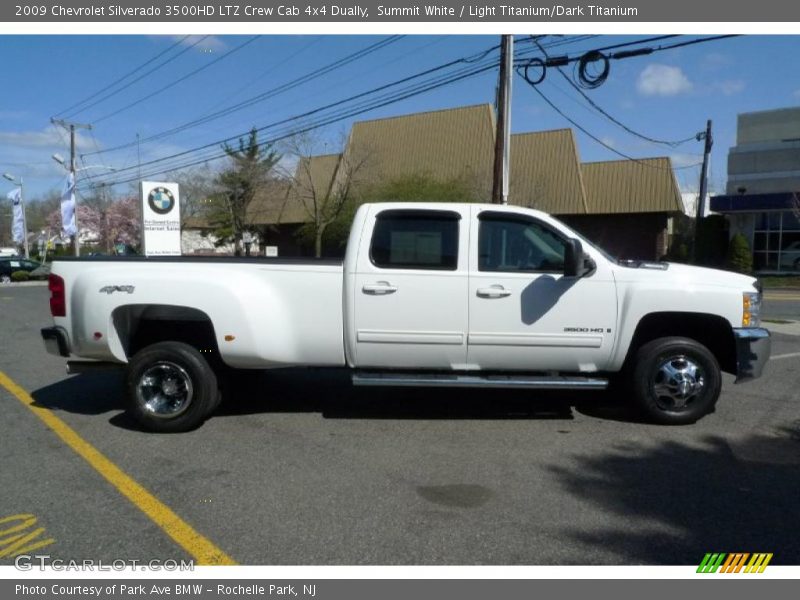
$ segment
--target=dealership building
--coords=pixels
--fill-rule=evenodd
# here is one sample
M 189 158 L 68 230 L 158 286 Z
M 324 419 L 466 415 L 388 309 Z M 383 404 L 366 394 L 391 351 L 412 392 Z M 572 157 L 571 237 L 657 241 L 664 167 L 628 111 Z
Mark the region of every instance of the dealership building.
M 728 151 L 728 178 L 726 194 L 711 198 L 711 211 L 727 215 L 731 235 L 742 232 L 748 240 L 753 253 L 753 266 L 757 273 L 800 273 L 800 107 L 738 114 L 736 145 Z

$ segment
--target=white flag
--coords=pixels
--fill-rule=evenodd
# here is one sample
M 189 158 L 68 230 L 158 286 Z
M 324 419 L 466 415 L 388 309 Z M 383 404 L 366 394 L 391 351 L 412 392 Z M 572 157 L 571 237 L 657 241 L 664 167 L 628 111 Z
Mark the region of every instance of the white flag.
M 67 176 L 64 185 L 61 198 L 62 229 L 65 236 L 75 236 L 77 232 L 75 214 L 75 192 L 74 175 L 71 171 Z
M 14 242 L 19 244 L 23 243 L 25 234 L 24 229 L 24 222 L 22 200 L 21 188 L 18 187 L 7 194 L 7 198 L 12 201 L 13 210 L 12 221 L 12 237 Z

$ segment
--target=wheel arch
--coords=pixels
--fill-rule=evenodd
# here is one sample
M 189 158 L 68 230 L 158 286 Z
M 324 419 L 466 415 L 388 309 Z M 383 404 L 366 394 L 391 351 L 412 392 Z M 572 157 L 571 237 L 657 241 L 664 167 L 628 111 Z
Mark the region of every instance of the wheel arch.
M 116 339 L 110 341 L 111 351 L 119 358 L 129 359 L 141 349 L 157 342 L 170 341 L 183 342 L 193 347 L 202 353 L 210 363 L 221 360 L 220 354 L 213 323 L 209 315 L 198 309 L 186 306 L 154 304 L 137 304 L 117 307 L 111 314 L 112 330 Z
M 680 312 L 653 312 L 642 317 L 637 325 L 627 351 L 624 365 L 629 366 L 638 349 L 648 342 L 664 337 L 685 337 L 696 341 L 707 347 L 719 363 L 721 370 L 733 374 L 737 372 L 735 341 L 732 325 L 722 316 L 706 313 Z

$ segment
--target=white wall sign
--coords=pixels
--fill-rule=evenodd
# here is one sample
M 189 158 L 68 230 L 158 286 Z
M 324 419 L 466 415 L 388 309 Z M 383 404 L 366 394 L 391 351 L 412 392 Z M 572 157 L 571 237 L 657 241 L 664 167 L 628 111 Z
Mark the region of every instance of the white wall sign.
M 278 257 L 278 246 L 266 246 L 265 251 L 265 255 L 268 257 Z
M 181 238 L 179 188 L 178 183 L 152 182 L 143 181 L 141 185 L 142 227 L 142 237 L 143 253 L 147 256 L 168 256 L 181 254 Z

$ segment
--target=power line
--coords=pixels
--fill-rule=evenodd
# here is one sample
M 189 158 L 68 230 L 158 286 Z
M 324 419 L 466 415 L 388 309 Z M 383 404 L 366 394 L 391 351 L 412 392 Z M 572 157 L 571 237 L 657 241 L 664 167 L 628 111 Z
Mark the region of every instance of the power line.
M 477 75 L 497 67 L 497 60 L 492 60 L 490 64 L 481 65 L 470 69 L 455 76 L 441 77 L 439 81 L 420 84 L 409 90 L 401 90 L 394 94 L 385 96 L 383 100 L 378 101 L 323 118 L 319 121 L 301 125 L 295 129 L 288 128 L 267 140 L 260 142 L 259 146 L 269 145 L 281 140 L 291 137 L 350 118 L 406 99 Z M 143 177 L 179 170 L 225 157 L 225 152 L 214 155 L 208 155 L 196 160 L 188 162 L 177 162 L 159 169 L 148 171 Z M 153 160 L 143 164 L 156 164 L 195 152 L 196 151 L 186 151 L 176 155 Z M 114 181 L 108 185 L 114 185 L 137 180 L 133 178 Z M 129 171 L 131 166 L 117 171 Z M 208 145 L 217 146 L 220 142 Z
M 140 143 L 145 143 L 157 140 L 223 117 L 295 88 L 322 75 L 327 74 L 377 51 L 402 39 L 405 36 L 393 35 L 385 38 L 377 42 L 285 83 L 270 89 L 257 95 L 223 109 L 216 111 L 162 132 L 157 133 L 141 139 Z M 132 143 L 128 142 L 105 150 L 109 152 L 130 146 Z
M 392 36 L 327 65 L 314 70 L 302 76 L 240 103 L 254 104 L 256 99 L 265 99 L 302 84 L 320 75 L 325 74 L 356 59 L 378 50 L 382 47 L 391 43 L 405 36 Z M 226 109 L 199 118 L 184 124 L 139 140 L 141 142 L 155 141 L 195 126 L 227 115 L 238 110 L 238 104 Z M 407 78 L 402 79 L 386 86 L 382 86 L 376 89 L 380 90 L 435 71 L 461 63 L 472 63 L 482 59 L 493 51 L 498 49 L 500 45 L 494 45 L 485 50 L 463 58 L 457 59 Z M 569 37 L 546 44 L 546 47 L 568 44 L 596 37 L 591 35 Z M 133 146 L 138 143 L 134 141 L 107 148 L 101 152 L 107 153 Z M 244 132 L 220 141 L 228 142 L 248 133 Z M 517 58 L 522 57 L 534 49 L 528 49 L 517 53 Z M 275 125 L 274 123 L 258 129 L 259 131 Z M 96 152 L 86 152 L 86 157 Z M 218 141 L 209 145 L 218 145 Z M 298 118 L 293 116 L 290 120 Z M 339 102 L 332 105 L 342 104 Z M 206 147 L 202 145 L 199 149 Z M 364 94 L 354 96 L 359 97 Z
M 320 35 L 309 40 L 301 47 L 287 56 L 278 59 L 265 70 L 261 72 L 256 76 L 249 80 L 243 85 L 210 107 L 210 110 L 214 110 L 228 101 L 235 97 L 243 91 L 253 86 L 256 82 L 260 81 L 269 74 L 280 67 L 288 64 L 295 58 L 317 44 L 321 42 L 324 36 Z
M 600 106 L 587 94 L 559 67 L 555 69 L 567 82 L 576 91 L 596 110 L 612 122 L 629 133 L 639 138 L 652 143 L 669 146 L 673 148 L 690 141 L 695 141 L 697 136 L 694 135 L 684 139 L 671 141 L 662 140 L 648 136 L 637 131 L 628 126 L 610 114 Z M 547 51 L 541 45 L 537 38 L 535 42 L 541 51 L 545 58 L 549 58 Z
M 531 59 L 524 64 L 518 66 L 518 71 L 530 84 L 536 85 L 545 79 L 547 67 L 562 67 L 576 62 L 577 78 L 582 87 L 591 89 L 602 85 L 610 73 L 610 61 L 637 57 L 696 44 L 736 37 L 735 33 L 707 37 L 659 46 L 648 46 L 608 53 L 603 53 L 609 50 L 639 45 L 665 39 L 676 37 L 675 35 L 661 36 L 612 45 L 585 51 L 578 55 L 571 56 L 567 55 L 548 58 L 544 60 L 537 58 Z M 541 70 L 540 76 L 534 81 L 528 76 L 528 72 L 533 66 Z M 599 64 L 599 72 L 590 74 L 590 67 Z
M 532 86 L 533 90 L 555 111 L 579 130 L 596 142 L 607 149 L 623 158 L 651 168 L 666 170 L 675 170 L 693 168 L 698 166 L 702 163 L 693 164 L 680 167 L 673 167 L 669 169 L 663 169 L 659 166 L 650 164 L 640 159 L 635 158 L 620 151 L 588 131 L 588 130 L 567 115 L 560 109 L 536 86 Z
M 485 60 L 488 55 L 500 46 L 495 45 L 473 55 L 448 62 L 415 74 L 300 114 L 255 129 L 258 133 L 280 125 L 299 121 L 319 113 L 386 90 L 458 64 L 469 65 L 452 73 L 438 75 L 431 79 L 417 83 L 410 87 L 392 92 L 348 108 L 342 108 L 334 114 L 323 116 L 319 122 L 304 123 L 296 128 L 287 128 L 260 144 L 265 145 L 355 116 L 476 75 L 496 67 L 497 59 Z M 244 132 L 227 138 L 170 155 L 145 162 L 142 166 L 164 165 L 158 170 L 148 172 L 145 176 L 172 171 L 204 163 L 224 157 L 224 154 L 207 154 L 198 159 L 182 160 L 184 157 L 217 147 L 221 144 L 233 141 L 248 133 Z M 131 170 L 136 167 L 130 166 L 118 169 L 117 173 Z M 120 180 L 113 183 L 125 183 L 136 179 Z
M 258 39 L 261 35 L 256 35 L 208 63 L 167 84 L 160 87 L 159 93 L 172 87 L 192 77 L 206 69 L 238 52 Z M 114 111 L 96 119 L 95 123 L 101 122 L 119 114 L 141 103 L 153 98 L 154 94 L 149 93 Z
M 203 36 L 176 54 L 163 61 L 157 65 L 121 87 L 99 98 L 93 102 L 67 115 L 66 118 L 71 118 L 93 107 L 118 94 L 122 91 L 126 89 L 175 60 L 196 46 L 210 36 Z M 168 49 L 173 48 L 181 42 L 177 42 Z
M 299 120 L 320 112 L 387 89 L 436 72 L 460 63 L 468 63 L 473 64 L 475 60 L 482 59 L 499 46 L 493 46 L 485 51 L 472 56 L 451 61 L 412 75 L 349 97 L 297 115 L 274 122 L 255 129 L 258 133 L 285 123 Z M 168 160 L 211 148 L 215 148 L 222 144 L 234 141 L 249 132 L 244 132 L 191 149 L 144 163 L 146 165 Z M 404 91 L 415 91 L 431 84 L 438 84 L 441 80 L 414 84 L 418 87 Z M 466 69 L 454 74 L 442 76 L 443 77 L 459 76 L 466 73 L 472 67 L 467 67 Z M 133 167 L 124 167 L 120 171 L 128 170 Z M 490 66 L 495 65 L 497 61 L 493 61 Z M 401 90 L 399 94 L 405 93 Z M 383 100 L 379 97 L 378 101 Z
M 164 50 L 160 52 L 151 58 L 99 90 L 91 94 L 82 100 L 60 111 L 53 116 L 57 117 L 69 111 L 70 111 L 87 102 L 118 84 L 167 53 L 185 41 L 189 37 L 188 35 L 181 38 Z

